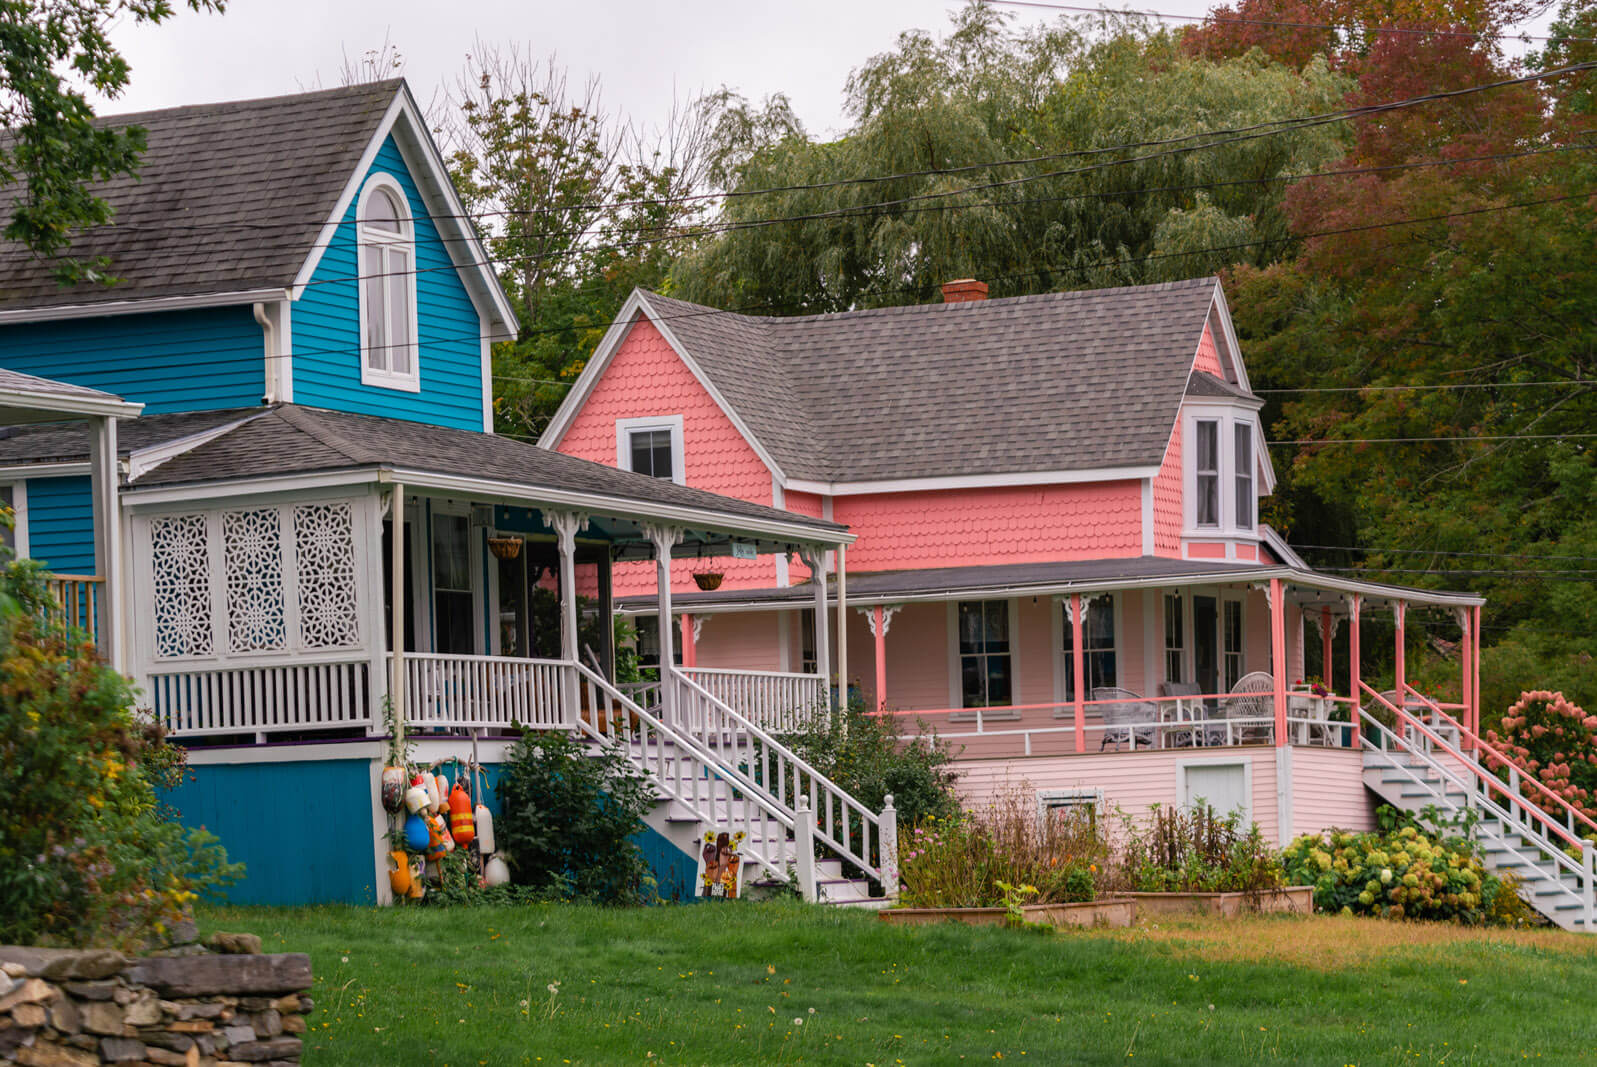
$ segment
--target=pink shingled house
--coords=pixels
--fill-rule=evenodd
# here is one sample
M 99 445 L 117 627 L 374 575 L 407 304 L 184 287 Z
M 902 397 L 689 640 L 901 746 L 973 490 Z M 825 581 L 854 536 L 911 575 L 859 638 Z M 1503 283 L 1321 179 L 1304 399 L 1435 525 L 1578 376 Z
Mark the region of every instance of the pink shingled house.
M 1408 607 L 1455 612 L 1465 631 L 1460 701 L 1447 706 L 1464 724 L 1474 722 L 1480 598 L 1390 587 L 1314 572 L 1257 516 L 1276 476 L 1220 282 L 1206 278 L 1166 284 L 988 300 L 981 282 L 950 282 L 940 303 L 801 317 L 755 317 L 635 291 L 546 432 L 542 446 L 847 526 L 858 540 L 824 559 L 718 556 L 673 561 L 667 588 L 650 562 L 615 565 L 616 603 L 638 619 L 645 656 L 670 656 L 699 684 L 771 724 L 844 681 L 872 707 L 914 729 L 933 725 L 958 753 L 964 791 L 975 802 L 1003 787 L 1035 791 L 1041 805 L 1110 804 L 1130 810 L 1204 797 L 1223 809 L 1240 808 L 1270 835 L 1370 825 L 1375 797 L 1365 789 L 1357 710 L 1360 614 L 1402 622 Z M 1327 695 L 1303 685 L 1307 623 L 1320 643 Z M 659 630 L 662 603 L 677 624 Z

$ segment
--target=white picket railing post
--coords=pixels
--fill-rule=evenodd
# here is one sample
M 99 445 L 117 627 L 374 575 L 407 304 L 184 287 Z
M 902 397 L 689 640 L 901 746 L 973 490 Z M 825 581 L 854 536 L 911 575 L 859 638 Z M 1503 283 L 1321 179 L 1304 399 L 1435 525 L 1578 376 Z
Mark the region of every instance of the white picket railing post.
M 898 833 L 897 819 L 893 795 L 886 795 L 884 799 L 884 806 L 881 813 L 879 829 L 879 858 L 882 887 L 886 898 L 891 901 L 896 900 L 899 894 Z
M 814 822 L 807 798 L 800 796 L 797 801 L 794 823 L 795 875 L 801 897 L 808 902 L 816 902 L 818 898 L 814 849 Z
M 1584 875 L 1583 882 L 1583 899 L 1586 933 L 1597 932 L 1597 884 L 1594 884 L 1594 873 L 1597 873 L 1597 865 L 1594 865 L 1594 856 L 1597 856 L 1597 849 L 1589 842 L 1584 842 L 1582 849 L 1582 859 Z

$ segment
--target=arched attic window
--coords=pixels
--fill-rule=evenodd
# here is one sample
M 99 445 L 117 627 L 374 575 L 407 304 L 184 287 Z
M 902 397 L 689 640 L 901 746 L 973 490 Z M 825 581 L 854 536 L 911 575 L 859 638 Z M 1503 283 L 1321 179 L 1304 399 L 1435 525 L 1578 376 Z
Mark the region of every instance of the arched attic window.
M 360 288 L 359 301 L 362 359 L 362 383 L 415 391 L 420 389 L 418 366 L 414 229 L 404 191 L 390 175 L 376 174 L 365 184 L 357 208 Z

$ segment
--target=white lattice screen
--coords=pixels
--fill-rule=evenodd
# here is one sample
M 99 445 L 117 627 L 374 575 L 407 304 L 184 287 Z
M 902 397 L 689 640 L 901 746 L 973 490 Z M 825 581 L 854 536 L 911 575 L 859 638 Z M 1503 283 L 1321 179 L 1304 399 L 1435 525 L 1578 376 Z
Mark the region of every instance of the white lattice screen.
M 361 648 L 361 551 L 357 541 L 360 512 L 354 502 L 335 500 L 151 517 L 148 523 L 149 586 L 153 594 L 154 623 L 151 655 L 158 660 L 214 656 L 252 656 L 299 651 L 355 650 Z

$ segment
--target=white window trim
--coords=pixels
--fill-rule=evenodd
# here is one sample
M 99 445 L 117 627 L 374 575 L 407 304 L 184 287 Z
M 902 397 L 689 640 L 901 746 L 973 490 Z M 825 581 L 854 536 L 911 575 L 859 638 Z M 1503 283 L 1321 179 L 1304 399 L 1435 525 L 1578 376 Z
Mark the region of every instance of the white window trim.
M 685 461 L 683 443 L 683 415 L 671 415 L 617 419 L 615 424 L 617 464 L 619 469 L 632 471 L 630 439 L 634 432 L 667 430 L 671 433 L 672 471 L 671 482 L 685 486 Z
M 15 516 L 14 538 L 15 546 L 15 557 L 20 560 L 29 558 L 30 546 L 28 526 L 27 493 L 27 483 L 24 479 L 12 480 L 0 480 L 0 487 L 9 487 L 13 494 L 12 504 Z
M 1176 794 L 1183 810 L 1189 810 L 1192 802 L 1187 771 L 1193 767 L 1233 767 L 1240 766 L 1243 770 L 1243 786 L 1244 800 L 1241 817 L 1244 826 L 1254 822 L 1254 792 L 1252 759 L 1233 756 L 1191 758 L 1178 760 L 1175 773 Z M 1230 813 L 1220 812 L 1225 815 Z
M 1265 481 L 1260 469 L 1261 442 L 1256 412 L 1251 406 L 1217 403 L 1185 404 L 1182 410 L 1183 453 L 1183 540 L 1260 539 L 1258 524 L 1258 498 Z M 1217 487 L 1218 524 L 1199 526 L 1197 519 L 1198 496 L 1197 445 L 1197 425 L 1201 420 L 1217 423 L 1218 448 Z M 1235 429 L 1238 425 L 1252 429 L 1252 462 L 1251 481 L 1253 492 L 1250 510 L 1253 521 L 1251 526 L 1239 526 L 1236 521 Z
M 1044 816 L 1052 810 L 1091 806 L 1097 815 L 1102 815 L 1105 801 L 1104 789 L 1087 787 L 1073 788 L 1045 789 L 1036 791 L 1039 815 Z
M 356 206 L 356 264 L 360 352 L 361 380 L 363 385 L 412 392 L 420 392 L 420 356 L 419 319 L 416 295 L 417 247 L 414 219 L 409 199 L 399 182 L 390 174 L 380 172 L 372 175 L 364 184 Z M 408 246 L 411 269 L 406 279 L 410 317 L 411 372 L 402 374 L 387 370 L 377 370 L 370 367 L 364 342 L 367 313 L 365 286 L 360 278 L 360 249 L 368 242 Z M 402 234 L 397 238 L 387 231 L 367 230 L 362 223 L 369 199 L 378 190 L 387 191 L 402 207 Z M 391 353 L 385 363 L 391 363 Z
M 947 651 L 949 666 L 949 710 L 962 709 L 963 702 L 961 656 L 959 649 L 958 610 L 960 600 L 951 600 L 947 602 Z M 1025 703 L 1022 687 L 1019 618 L 1019 602 L 1017 598 L 977 597 L 969 599 L 982 601 L 1005 599 L 1008 606 L 1009 620 L 1011 673 L 1013 682 L 1011 700 L 1017 704 Z M 1003 721 L 1020 719 L 1020 712 L 1011 710 L 975 709 L 971 708 L 952 712 L 950 722 L 975 722 L 979 710 L 983 721 Z
M 1062 707 L 1055 710 L 1056 718 L 1074 714 L 1063 707 L 1068 701 L 1065 686 L 1066 656 L 1062 646 L 1067 626 L 1066 613 L 1070 600 L 1069 596 L 1055 597 L 1052 612 L 1052 646 L 1054 702 Z M 1087 609 L 1087 618 L 1105 598 L 1113 602 L 1115 615 L 1114 650 L 1116 661 L 1116 685 L 1118 686 L 1125 672 L 1125 619 L 1121 592 L 1110 592 L 1098 596 Z M 1092 699 L 1089 691 L 1085 699 Z

